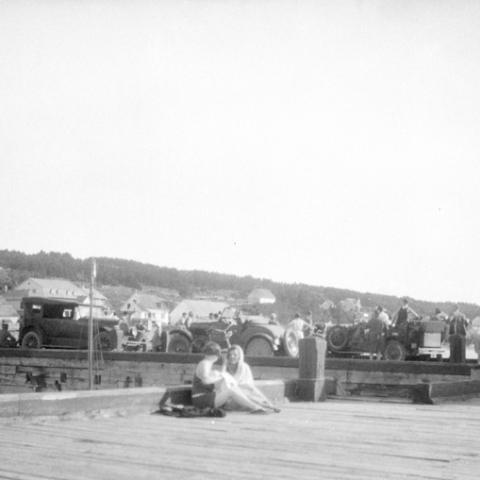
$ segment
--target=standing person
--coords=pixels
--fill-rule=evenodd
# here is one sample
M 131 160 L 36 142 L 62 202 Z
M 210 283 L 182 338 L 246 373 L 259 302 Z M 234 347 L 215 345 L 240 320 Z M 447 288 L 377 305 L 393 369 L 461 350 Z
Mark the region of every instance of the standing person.
M 395 323 L 394 321 L 395 326 L 399 327 L 408 323 L 409 321 L 409 316 L 412 316 L 416 318 L 419 318 L 418 314 L 409 306 L 409 302 L 407 298 L 403 298 L 402 305 L 395 315 Z
M 468 321 L 464 313 L 460 309 L 458 305 L 456 305 L 455 309 L 450 317 L 449 322 L 449 335 L 460 335 L 466 337 L 468 326 Z
M 0 333 L 0 347 L 5 348 L 15 347 L 17 342 L 17 341 L 14 336 L 10 333 L 8 329 L 9 327 L 7 323 L 6 322 L 2 322 Z
M 456 363 L 464 363 L 466 359 L 466 338 L 468 326 L 468 321 L 464 313 L 460 311 L 460 309 L 457 304 L 449 320 L 449 333 L 450 355 L 450 361 Z
M 252 373 L 249 365 L 244 360 L 244 353 L 242 348 L 238 345 L 233 345 L 228 349 L 227 356 L 227 364 L 226 368 L 228 373 L 235 379 L 238 385 L 245 395 L 252 401 L 258 404 L 260 407 L 270 409 L 278 413 L 281 409 L 276 408 L 264 394 L 259 389 L 255 387 Z
M 187 320 L 187 313 L 185 312 L 183 312 L 181 317 L 180 318 L 177 323 L 177 326 L 186 326 Z
M 480 317 L 475 317 L 472 321 L 470 325 L 470 333 L 471 337 L 477 357 L 477 363 L 480 363 Z
M 373 360 L 374 355 L 377 360 L 381 360 L 384 345 L 383 344 L 385 325 L 381 318 L 379 316 L 383 309 L 382 307 L 377 307 L 374 311 L 370 319 L 367 323 L 367 340 L 369 348 L 369 356 L 370 360 Z
M 185 321 L 185 327 L 188 329 L 190 329 L 192 324 L 194 320 L 194 315 L 192 311 L 190 311 Z
M 442 332 L 441 333 L 441 340 L 442 344 L 446 340 L 449 328 L 448 323 L 448 315 L 444 312 L 442 312 L 438 306 L 435 310 L 434 315 L 430 318 L 433 320 L 442 323 L 444 327 Z
M 390 325 L 390 320 L 389 316 L 382 306 L 378 306 L 377 308 L 378 312 L 378 318 L 383 324 L 385 329 L 386 328 Z
M 217 408 L 225 406 L 228 403 L 233 403 L 240 408 L 255 413 L 266 413 L 265 409 L 252 401 L 245 395 L 231 375 L 227 373 L 225 364 L 221 369 L 215 368 L 215 364 L 221 357 L 221 350 L 219 345 L 214 342 L 208 342 L 204 349 L 204 358 L 196 367 L 193 380 L 192 391 L 192 402 L 194 406 L 201 409 L 206 408 Z
M 296 313 L 293 320 L 289 322 L 286 328 L 294 331 L 297 335 L 298 339 L 302 339 L 312 331 L 313 327 L 311 327 L 309 323 L 304 320 L 300 317 L 300 314 Z
M 448 315 L 444 312 L 441 311 L 440 308 L 436 307 L 435 310 L 434 314 L 432 317 L 433 320 L 445 322 L 448 320 Z
M 161 322 L 160 324 L 153 320 L 152 324 L 152 328 L 149 332 L 149 334 L 147 342 L 149 346 L 148 350 L 150 351 L 157 352 L 161 350 L 162 343 L 161 336 L 162 331 Z
M 272 313 L 269 318 L 269 324 L 274 325 L 280 325 L 279 320 L 278 322 L 277 315 L 274 313 Z

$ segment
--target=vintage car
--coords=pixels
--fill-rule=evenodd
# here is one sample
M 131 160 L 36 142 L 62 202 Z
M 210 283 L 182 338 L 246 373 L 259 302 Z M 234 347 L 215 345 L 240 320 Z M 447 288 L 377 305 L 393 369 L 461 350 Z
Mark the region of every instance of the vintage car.
M 242 318 L 223 316 L 214 320 L 207 318 L 194 321 L 188 329 L 184 326 L 171 328 L 167 333 L 166 350 L 172 353 L 200 353 L 207 342 L 211 340 L 217 342 L 222 348 L 226 348 L 231 344 L 240 345 L 244 350 L 246 356 L 264 356 L 285 355 L 284 340 L 285 329 L 280 325 L 270 323 L 269 319 L 260 315 L 250 315 Z
M 429 359 L 441 360 L 444 349 L 442 340 L 445 327 L 443 322 L 427 319 L 418 319 L 399 326 L 391 326 L 386 329 L 384 339 L 383 358 L 387 360 L 395 360 L 416 359 L 420 360 Z M 328 353 L 333 356 L 361 356 L 368 352 L 367 329 L 367 324 L 362 322 L 354 325 L 335 325 L 329 328 L 326 335 Z
M 44 347 L 50 347 L 84 349 L 88 348 L 88 318 L 79 316 L 79 303 L 75 301 L 36 297 L 24 297 L 21 304 L 22 312 L 20 321 L 19 342 L 22 349 L 36 349 Z M 108 318 L 93 318 L 94 344 L 96 349 L 109 350 L 116 348 L 117 342 L 117 335 L 115 327 L 118 323 L 118 319 Z

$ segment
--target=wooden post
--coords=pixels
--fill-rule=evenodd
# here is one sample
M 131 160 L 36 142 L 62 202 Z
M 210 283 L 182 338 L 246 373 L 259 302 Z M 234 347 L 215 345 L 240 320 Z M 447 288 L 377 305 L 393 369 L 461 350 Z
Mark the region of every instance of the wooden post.
M 323 338 L 317 337 L 309 337 L 299 340 L 299 377 L 297 381 L 296 393 L 299 400 L 308 401 L 321 401 L 325 400 L 325 369 L 326 347 L 326 342 Z
M 93 293 L 94 283 L 96 275 L 96 264 L 95 259 L 92 259 L 92 265 L 90 282 L 89 297 L 90 308 L 89 309 L 88 334 L 88 389 L 91 390 L 94 388 L 93 375 L 93 351 L 94 347 L 93 342 Z

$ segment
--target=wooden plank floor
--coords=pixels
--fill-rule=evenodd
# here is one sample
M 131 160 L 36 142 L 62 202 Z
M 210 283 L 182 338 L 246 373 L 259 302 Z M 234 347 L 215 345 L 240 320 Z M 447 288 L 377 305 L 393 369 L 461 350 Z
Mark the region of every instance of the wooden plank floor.
M 480 401 L 432 406 L 358 401 L 328 401 L 323 403 L 292 403 L 284 406 L 281 413 L 261 416 L 231 412 L 223 419 L 200 418 L 185 419 L 143 414 L 128 416 L 113 414 L 88 418 L 80 416 L 65 420 L 50 418 L 0 420 L 0 479 L 32 480 L 141 479 L 310 479 L 442 479 L 480 479 Z

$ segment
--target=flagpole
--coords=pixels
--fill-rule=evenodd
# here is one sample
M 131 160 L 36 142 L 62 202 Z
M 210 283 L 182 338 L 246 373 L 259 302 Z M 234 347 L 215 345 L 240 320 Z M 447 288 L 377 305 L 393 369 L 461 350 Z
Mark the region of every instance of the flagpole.
M 90 308 L 89 309 L 88 336 L 88 386 L 89 390 L 93 390 L 93 325 L 93 288 L 96 275 L 96 260 L 92 258 L 90 282 L 89 299 Z

